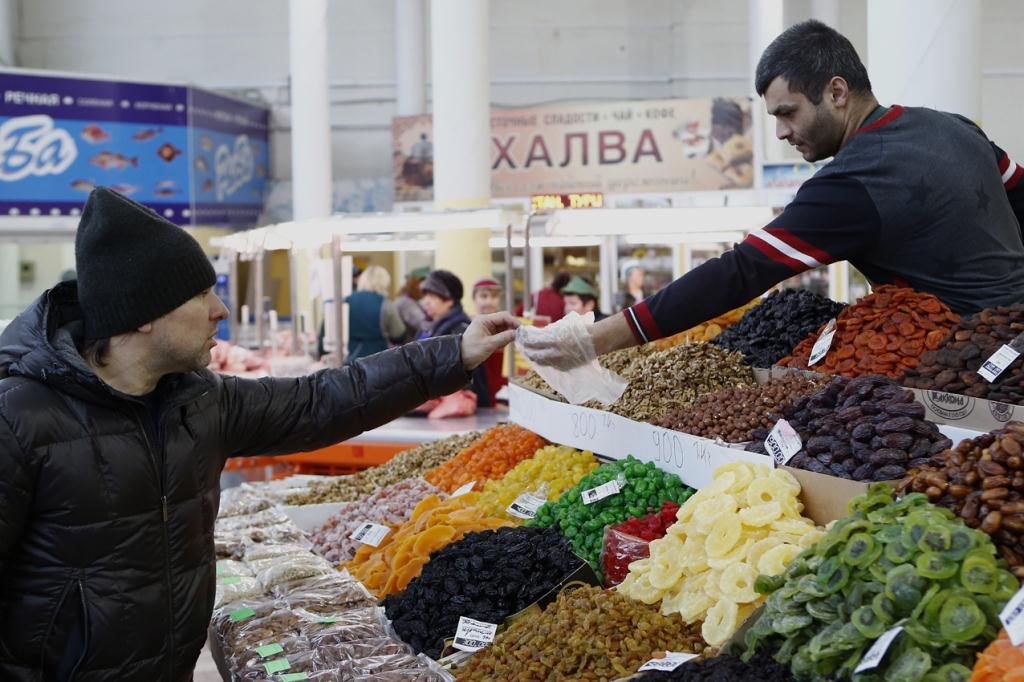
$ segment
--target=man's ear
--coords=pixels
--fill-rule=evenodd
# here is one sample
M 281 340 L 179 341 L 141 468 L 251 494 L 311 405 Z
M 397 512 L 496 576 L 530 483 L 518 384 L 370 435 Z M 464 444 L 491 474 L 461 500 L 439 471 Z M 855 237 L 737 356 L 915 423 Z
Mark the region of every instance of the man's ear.
M 148 334 L 152 332 L 153 328 L 153 323 L 151 322 L 138 327 L 136 331 L 143 334 Z
M 845 79 L 839 76 L 834 76 L 829 82 L 826 87 L 825 95 L 836 108 L 842 108 L 848 105 L 850 100 L 850 91 L 849 86 Z

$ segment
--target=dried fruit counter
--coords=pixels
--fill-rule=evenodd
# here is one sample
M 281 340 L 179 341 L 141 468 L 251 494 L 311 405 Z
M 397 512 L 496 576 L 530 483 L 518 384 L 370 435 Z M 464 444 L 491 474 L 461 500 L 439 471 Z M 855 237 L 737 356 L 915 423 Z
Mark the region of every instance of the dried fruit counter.
M 210 639 L 233 680 L 795 680 L 1024 680 L 1024 593 L 1024 422 L 971 433 L 938 423 L 901 380 L 927 380 L 971 388 L 979 348 L 992 349 L 978 334 L 1005 341 L 1020 317 L 1016 309 L 994 311 L 963 321 L 919 294 L 882 287 L 872 296 L 846 308 L 804 292 L 775 294 L 721 322 L 730 324 L 710 342 L 619 351 L 601 362 L 628 377 L 631 386 L 616 405 L 570 406 L 534 378 L 527 380 L 548 397 L 513 386 L 512 423 L 415 447 L 355 476 L 250 485 L 225 492 L 218 524 L 218 593 Z M 755 366 L 764 362 L 807 365 L 814 343 L 833 317 L 837 334 L 823 359 L 809 365 L 829 372 L 774 376 Z M 315 527 L 299 528 L 286 517 L 307 504 L 332 504 L 330 518 Z M 794 434 L 782 436 L 784 467 L 766 439 L 781 418 Z M 1014 396 L 1014 379 L 994 392 L 998 397 Z

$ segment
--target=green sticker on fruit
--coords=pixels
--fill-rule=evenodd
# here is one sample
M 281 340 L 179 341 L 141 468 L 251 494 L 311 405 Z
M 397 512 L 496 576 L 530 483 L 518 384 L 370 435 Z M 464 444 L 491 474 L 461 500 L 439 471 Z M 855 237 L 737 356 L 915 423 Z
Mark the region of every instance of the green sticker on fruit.
M 282 658 L 263 664 L 266 672 L 271 675 L 289 669 L 290 667 L 290 663 L 287 658 Z
M 301 680 L 305 680 L 309 679 L 307 673 L 303 672 L 297 672 L 295 673 L 290 673 L 280 676 L 280 680 L 283 682 L 296 682 Z
M 241 583 L 242 578 L 238 576 L 227 576 L 220 579 L 221 585 L 233 585 Z
M 249 607 L 236 610 L 230 613 L 229 616 L 231 622 L 239 622 L 255 615 L 255 611 Z
M 283 652 L 283 648 L 281 644 L 277 643 L 273 643 L 256 648 L 256 653 L 262 658 L 266 658 L 272 655 Z

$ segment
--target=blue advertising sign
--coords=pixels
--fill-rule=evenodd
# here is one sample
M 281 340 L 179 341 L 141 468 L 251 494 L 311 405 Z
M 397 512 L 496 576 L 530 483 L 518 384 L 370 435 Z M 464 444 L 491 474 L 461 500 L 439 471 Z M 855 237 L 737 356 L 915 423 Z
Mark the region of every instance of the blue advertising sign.
M 185 86 L 113 81 L 17 71 L 0 71 L 0 216 L 78 215 L 87 195 L 95 185 L 105 185 L 148 206 L 178 224 L 253 224 L 261 211 L 268 163 L 268 110 Z

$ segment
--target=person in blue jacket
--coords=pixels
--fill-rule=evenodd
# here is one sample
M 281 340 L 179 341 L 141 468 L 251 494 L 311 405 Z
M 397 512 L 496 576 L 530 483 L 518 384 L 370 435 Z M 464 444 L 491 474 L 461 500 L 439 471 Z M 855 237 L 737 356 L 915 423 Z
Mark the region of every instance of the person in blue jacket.
M 405 326 L 395 306 L 388 297 L 391 282 L 389 273 L 381 266 L 369 266 L 359 277 L 356 291 L 345 299 L 349 306 L 349 321 L 348 362 L 386 350 L 390 342 L 399 343 L 405 334 Z

